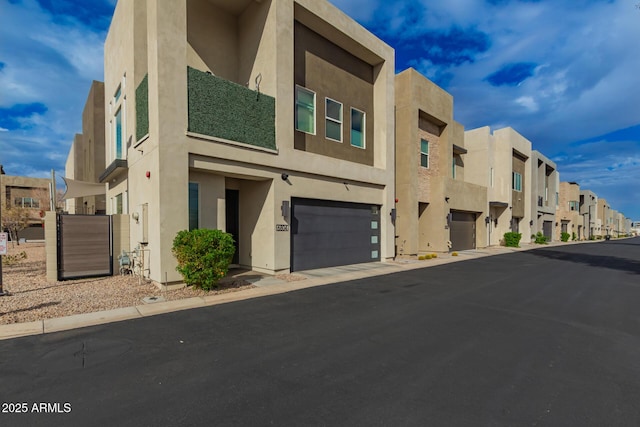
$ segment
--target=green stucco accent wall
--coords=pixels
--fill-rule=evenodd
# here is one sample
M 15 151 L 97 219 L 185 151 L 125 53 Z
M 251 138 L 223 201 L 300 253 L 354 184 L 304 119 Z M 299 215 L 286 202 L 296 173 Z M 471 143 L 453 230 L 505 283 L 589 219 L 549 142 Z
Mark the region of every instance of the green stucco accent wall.
M 148 93 L 148 75 L 145 76 L 136 89 L 135 99 L 136 107 L 136 140 L 139 140 L 149 132 L 149 116 Z
M 246 88 L 237 84 L 192 68 L 188 66 L 188 130 L 192 132 L 239 142 L 270 149 L 276 149 L 275 136 L 275 98 Z

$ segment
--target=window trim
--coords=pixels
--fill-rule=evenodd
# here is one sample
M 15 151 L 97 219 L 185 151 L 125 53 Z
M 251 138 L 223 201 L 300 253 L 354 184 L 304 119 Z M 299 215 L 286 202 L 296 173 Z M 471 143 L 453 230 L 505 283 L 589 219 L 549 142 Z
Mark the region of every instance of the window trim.
M 343 113 L 344 107 L 343 103 L 329 97 L 325 97 L 325 138 L 329 140 L 342 143 L 343 141 L 343 130 L 344 118 Z M 339 125 L 340 129 L 340 138 L 339 140 L 332 138 L 327 135 L 327 121 L 330 121 Z M 340 117 L 339 121 L 333 118 L 328 116 L 328 108 L 327 108 L 329 101 L 338 104 L 340 107 Z
M 350 146 L 361 149 L 366 149 L 366 112 L 365 112 L 354 107 L 350 107 Z M 353 144 L 352 132 L 354 131 L 353 126 L 353 120 L 352 120 L 354 110 L 362 114 L 362 147 Z
M 420 166 L 426 169 L 429 169 L 430 164 L 429 147 L 429 143 L 428 139 L 420 138 Z M 427 151 L 425 152 L 422 151 L 422 142 L 426 143 Z M 422 165 L 422 159 L 424 155 L 426 159 L 426 166 Z
M 316 135 L 317 131 L 316 117 L 317 105 L 317 96 L 316 92 L 309 89 L 300 85 L 295 84 L 294 103 L 295 108 L 294 115 L 294 126 L 295 130 L 308 134 L 312 135 Z M 307 92 L 313 94 L 313 131 L 309 132 L 298 127 L 298 92 L 299 90 Z

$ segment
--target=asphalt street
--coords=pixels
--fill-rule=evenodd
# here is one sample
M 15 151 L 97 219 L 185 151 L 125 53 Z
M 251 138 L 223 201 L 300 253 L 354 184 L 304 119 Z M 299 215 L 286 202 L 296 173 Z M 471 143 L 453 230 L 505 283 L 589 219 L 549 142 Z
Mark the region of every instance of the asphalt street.
M 279 295 L 64 332 L 0 341 L 0 426 L 383 426 L 640 426 L 640 238 L 622 240 L 542 248 L 308 289 Z M 28 413 L 16 413 L 17 404 Z

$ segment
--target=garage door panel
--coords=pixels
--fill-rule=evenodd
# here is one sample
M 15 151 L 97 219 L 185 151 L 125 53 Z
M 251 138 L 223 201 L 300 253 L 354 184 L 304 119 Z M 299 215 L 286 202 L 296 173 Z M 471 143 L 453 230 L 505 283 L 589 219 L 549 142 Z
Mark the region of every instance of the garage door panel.
M 456 251 L 461 250 L 475 249 L 475 213 L 452 211 L 450 227 L 450 238 L 452 245 L 452 250 Z
M 375 261 L 379 260 L 379 213 L 377 207 L 371 205 L 308 199 L 292 199 L 291 255 L 291 267 L 293 271 Z M 372 244 L 372 236 L 376 236 L 376 243 Z M 372 220 L 376 225 L 372 229 Z

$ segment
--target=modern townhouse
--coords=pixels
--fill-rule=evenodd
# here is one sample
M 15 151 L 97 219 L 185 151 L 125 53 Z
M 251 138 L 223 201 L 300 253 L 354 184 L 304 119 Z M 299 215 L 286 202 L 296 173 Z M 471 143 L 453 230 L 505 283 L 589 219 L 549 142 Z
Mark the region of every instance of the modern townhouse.
M 27 217 L 26 228 L 18 232 L 18 239 L 35 240 L 39 240 L 44 239 L 43 219 L 45 211 L 49 209 L 50 205 L 50 187 L 51 180 L 47 179 L 7 175 L 3 173 L 0 177 L 0 201 L 2 208 L 2 217 L 6 222 L 11 215 L 11 209 L 15 208 L 19 208 L 25 212 Z
M 537 150 L 533 150 L 530 166 L 532 170 L 531 209 L 532 226 L 531 233 L 536 235 L 539 231 L 546 237 L 547 241 L 555 241 L 554 230 L 559 224 L 556 218 L 556 212 L 559 202 L 559 176 L 556 164 L 549 159 Z
M 531 142 L 511 128 L 505 128 L 493 131 L 488 127 L 465 131 L 465 148 L 467 149 L 465 178 L 470 182 L 487 187 L 488 211 L 486 232 L 488 245 L 498 245 L 503 241 L 504 233 L 514 231 L 522 234 L 521 242 L 530 242 L 532 222 L 531 197 L 532 187 L 530 183 L 532 179 L 531 156 Z
M 574 182 L 561 182 L 559 188 L 559 205 L 556 213 L 558 226 L 556 228 L 556 240 L 561 240 L 562 233 L 569 233 L 569 240 L 578 240 L 583 239 L 583 219 L 580 213 L 580 188 L 578 183 Z
M 581 239 L 589 240 L 600 234 L 599 231 L 600 226 L 598 222 L 597 210 L 598 200 L 596 194 L 589 190 L 582 190 L 581 188 L 579 198 L 579 212 L 582 217 L 583 231 L 583 235 L 581 235 Z
M 597 208 L 598 218 L 601 220 L 600 235 L 602 237 L 609 235 L 610 236 L 613 231 L 613 213 L 611 207 L 607 201 L 603 198 L 598 198 Z
M 395 80 L 396 112 L 396 177 L 397 217 L 396 221 L 397 249 L 399 255 L 414 255 L 426 252 L 443 252 L 478 248 L 486 246 L 487 187 L 470 183 L 466 178 L 466 171 L 470 163 L 467 158 L 463 126 L 453 120 L 453 99 L 451 95 L 411 68 L 397 75 Z
M 234 263 L 262 272 L 273 273 L 387 259 L 394 256 L 394 231 L 391 214 L 394 204 L 394 50 L 325 0 L 236 0 L 145 1 L 119 0 L 105 44 L 106 167 L 100 181 L 108 183 L 107 212 L 131 214 L 130 246 L 140 245 L 149 251 L 150 278 L 156 282 L 180 282 L 171 248 L 176 233 L 183 229 L 218 228 L 233 234 L 237 249 Z
M 68 155 L 65 167 L 65 176 L 68 188 L 67 192 L 70 196 L 70 189 L 88 192 L 86 183 L 99 183 L 100 176 L 105 167 L 105 109 L 104 82 L 93 81 L 82 113 L 82 134 L 76 134 Z M 105 194 L 79 197 L 67 198 L 65 202 L 65 210 L 71 214 L 106 214 L 106 199 Z M 79 182 L 71 184 L 68 179 Z

